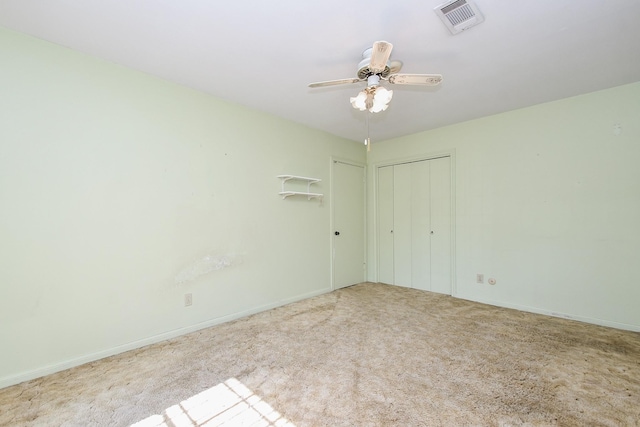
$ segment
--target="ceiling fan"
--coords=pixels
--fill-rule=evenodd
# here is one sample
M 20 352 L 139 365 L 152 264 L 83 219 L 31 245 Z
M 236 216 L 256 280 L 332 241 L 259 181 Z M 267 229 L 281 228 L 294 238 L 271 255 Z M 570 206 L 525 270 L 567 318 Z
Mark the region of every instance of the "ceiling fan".
M 309 87 L 314 88 L 363 82 L 367 81 L 367 87 L 355 97 L 350 98 L 353 107 L 362 111 L 378 112 L 386 110 L 393 94 L 393 90 L 388 90 L 380 85 L 381 81 L 385 81 L 391 84 L 406 85 L 436 86 L 442 82 L 442 74 L 399 74 L 402 65 L 402 61 L 389 61 L 393 45 L 385 41 L 376 41 L 371 48 L 366 49 L 362 54 L 363 58 L 358 65 L 357 77 L 351 78 L 311 83 Z

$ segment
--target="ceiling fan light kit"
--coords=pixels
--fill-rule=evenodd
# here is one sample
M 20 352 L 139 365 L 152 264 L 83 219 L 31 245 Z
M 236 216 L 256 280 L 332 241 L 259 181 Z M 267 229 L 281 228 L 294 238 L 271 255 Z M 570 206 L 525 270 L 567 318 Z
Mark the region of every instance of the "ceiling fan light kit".
M 369 111 L 374 113 L 386 110 L 394 92 L 379 85 L 380 77 L 379 75 L 372 75 L 367 78 L 368 86 L 355 97 L 351 97 L 350 101 L 353 107 L 361 111 L 369 110 Z

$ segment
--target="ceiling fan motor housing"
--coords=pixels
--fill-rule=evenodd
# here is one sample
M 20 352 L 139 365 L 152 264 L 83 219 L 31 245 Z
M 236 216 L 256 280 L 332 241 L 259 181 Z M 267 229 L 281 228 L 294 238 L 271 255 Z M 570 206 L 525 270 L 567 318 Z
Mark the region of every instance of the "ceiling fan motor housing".
M 373 48 L 369 48 L 364 51 L 362 55 L 363 59 L 359 62 L 358 67 L 357 75 L 359 79 L 366 80 L 370 76 L 374 74 L 370 69 L 369 64 L 370 66 L 371 57 Z M 389 61 L 388 61 L 382 73 L 376 73 L 385 79 L 391 72 L 391 65 Z

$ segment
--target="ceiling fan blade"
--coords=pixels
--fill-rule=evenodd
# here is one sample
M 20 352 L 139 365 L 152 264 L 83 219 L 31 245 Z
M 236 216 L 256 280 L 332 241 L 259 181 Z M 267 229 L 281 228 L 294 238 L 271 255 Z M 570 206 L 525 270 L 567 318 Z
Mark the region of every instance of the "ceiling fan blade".
M 392 84 L 409 85 L 416 85 L 435 86 L 440 84 L 443 80 L 442 75 L 438 74 L 393 74 L 388 77 L 388 82 Z
M 375 74 L 382 73 L 385 69 L 391 53 L 393 46 L 392 44 L 385 41 L 378 41 L 373 44 L 373 48 L 371 56 L 369 68 L 371 72 Z
M 361 80 L 357 78 L 350 78 L 346 79 L 334 80 L 329 81 L 317 82 L 307 85 L 311 88 L 324 87 L 345 84 L 350 84 L 360 82 Z
M 397 60 L 392 60 L 390 63 L 390 74 L 398 74 L 401 69 L 403 65 L 403 64 L 401 61 Z

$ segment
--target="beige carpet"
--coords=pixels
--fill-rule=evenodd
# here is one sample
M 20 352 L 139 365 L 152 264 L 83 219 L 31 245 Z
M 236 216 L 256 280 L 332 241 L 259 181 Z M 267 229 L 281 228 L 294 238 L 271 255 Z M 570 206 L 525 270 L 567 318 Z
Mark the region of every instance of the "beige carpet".
M 0 390 L 0 426 L 126 426 L 136 423 L 140 426 L 258 425 L 279 426 L 640 426 L 640 334 L 494 307 L 415 290 L 369 283 L 347 288 L 18 385 Z

